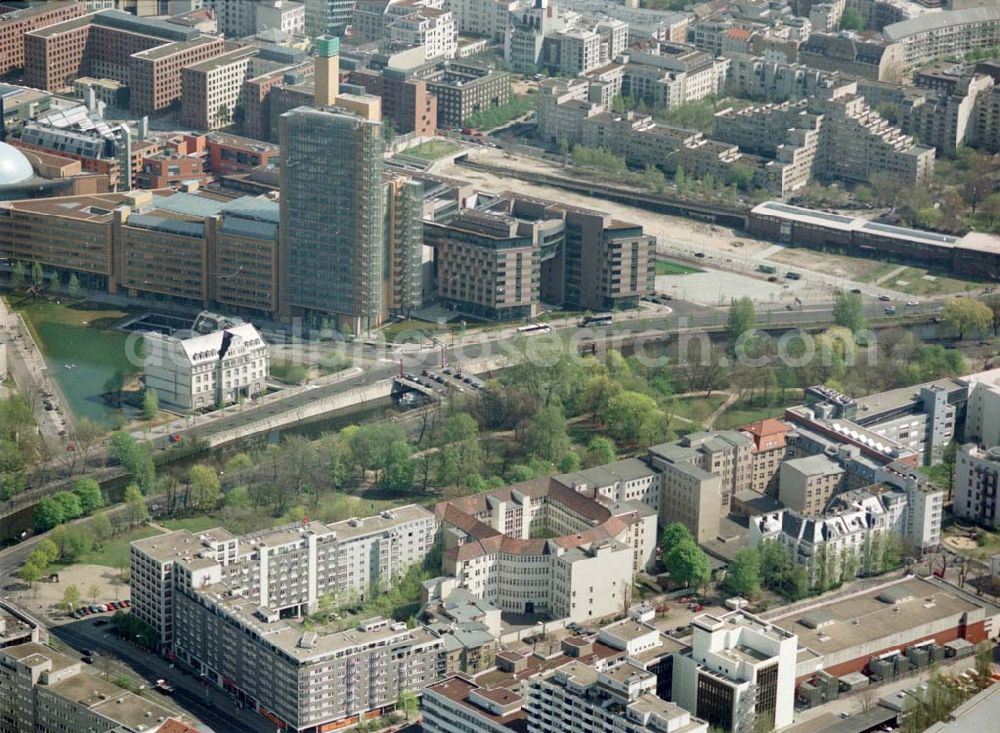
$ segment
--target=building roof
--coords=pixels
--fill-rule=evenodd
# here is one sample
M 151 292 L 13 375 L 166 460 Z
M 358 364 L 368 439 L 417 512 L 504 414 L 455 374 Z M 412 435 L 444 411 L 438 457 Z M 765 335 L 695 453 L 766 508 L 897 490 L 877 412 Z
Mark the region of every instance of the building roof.
M 805 476 L 816 476 L 845 473 L 843 467 L 839 464 L 823 454 L 818 454 L 784 461 L 782 464 L 782 470 L 787 467 Z
M 767 418 L 744 426 L 740 429 L 745 433 L 748 433 L 754 442 L 755 448 L 759 451 L 765 451 L 777 449 L 785 446 L 787 433 L 793 429 L 786 421 L 771 418 Z
M 468 709 L 472 715 L 483 718 L 516 731 L 527 731 L 527 713 L 519 707 L 523 700 L 520 694 L 506 688 L 494 688 L 482 686 L 476 682 L 460 676 L 453 676 L 427 687 L 426 690 L 444 697 Z M 491 702 L 495 702 L 500 709 L 508 709 L 516 706 L 516 710 L 502 714 L 495 714 L 485 707 L 470 700 L 473 693 Z
M 985 617 L 984 608 L 989 605 L 943 583 L 911 576 L 843 597 L 818 602 L 804 608 L 778 609 L 772 614 L 767 614 L 768 620 L 776 626 L 798 635 L 800 644 L 822 654 L 827 655 L 857 648 L 868 654 L 881 650 L 875 642 L 885 639 L 892 640 L 885 646 L 896 646 L 906 642 L 906 631 L 926 629 L 929 624 L 947 619 L 954 620 L 956 627 L 964 614 L 970 614 L 969 623 L 974 623 L 977 617 Z M 832 621 L 817 629 L 810 628 L 805 621 L 813 619 L 820 610 Z M 894 603 L 880 599 L 888 590 L 894 599 L 899 596 L 913 600 Z M 994 608 L 989 615 L 1000 612 Z M 926 634 L 921 630 L 919 638 Z
M 1000 22 L 1000 5 L 993 4 L 959 10 L 923 13 L 903 21 L 885 26 L 882 32 L 884 37 L 890 41 L 901 41 L 912 35 L 943 30 L 955 26 L 971 24 L 983 24 Z

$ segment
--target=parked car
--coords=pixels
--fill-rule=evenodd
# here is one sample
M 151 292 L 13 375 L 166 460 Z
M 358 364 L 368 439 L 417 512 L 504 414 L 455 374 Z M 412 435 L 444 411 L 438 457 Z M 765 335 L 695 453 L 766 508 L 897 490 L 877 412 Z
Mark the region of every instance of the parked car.
M 120 602 L 120 606 L 123 608 L 129 608 L 131 605 L 130 599 L 125 599 Z
M 101 604 L 94 604 L 90 606 L 91 612 L 96 613 L 101 613 L 106 611 L 106 607 Z
M 878 296 L 879 301 L 887 302 L 891 301 L 891 297 L 887 295 L 883 294 L 882 294 Z

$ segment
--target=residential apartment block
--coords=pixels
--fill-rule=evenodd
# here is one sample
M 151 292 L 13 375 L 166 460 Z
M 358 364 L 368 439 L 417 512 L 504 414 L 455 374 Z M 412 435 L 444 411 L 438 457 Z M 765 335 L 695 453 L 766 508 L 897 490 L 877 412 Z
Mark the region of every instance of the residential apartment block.
M 646 505 L 632 501 L 607 507 L 555 481 L 541 479 L 513 485 L 500 490 L 439 504 L 434 510 L 443 530 L 445 546 L 443 569 L 453 583 L 500 608 L 502 612 L 523 613 L 547 612 L 555 617 L 578 621 L 606 616 L 623 608 L 633 575 L 651 564 L 656 541 L 656 515 Z
M 982 448 L 972 444 L 962 445 L 956 457 L 955 470 L 953 512 L 959 518 L 975 521 L 986 526 L 996 527 L 1000 525 L 1000 510 L 998 510 L 998 492 L 1000 492 L 1000 446 Z
M 690 713 L 676 704 L 656 697 L 656 675 L 627 662 L 602 672 L 591 666 L 575 661 L 532 678 L 524 686 L 524 708 L 528 716 L 528 733 L 585 733 L 615 730 L 624 733 L 653 733 L 659 731 L 676 731 L 686 733 L 708 733 L 708 723 L 692 717 Z
M 143 337 L 145 389 L 154 389 L 161 403 L 188 411 L 235 403 L 243 399 L 255 399 L 266 391 L 268 375 L 268 347 L 258 331 L 251 324 L 240 324 L 210 333 L 183 338 L 148 331 Z
M 419 507 L 411 505 L 364 519 L 352 519 L 326 526 L 318 522 L 297 523 L 238 537 L 221 528 L 196 534 L 180 531 L 132 543 L 130 556 L 132 613 L 156 629 L 165 649 L 172 644 L 177 627 L 174 601 L 181 591 L 194 598 L 206 584 L 226 584 L 226 592 L 279 614 L 286 611 L 298 615 L 315 612 L 320 598 L 325 595 L 362 598 L 384 587 L 414 564 L 421 562 L 433 545 L 435 529 L 433 514 Z
M 901 68 L 907 70 L 945 56 L 962 56 L 976 50 L 986 50 L 1000 45 L 1000 6 L 990 3 L 978 7 L 924 14 L 886 26 L 883 30 L 883 36 L 889 44 L 896 46 L 901 50 Z
M 38 733 L 42 731 L 90 731 L 100 733 L 166 733 L 179 724 L 170 710 L 145 697 L 124 689 L 95 674 L 87 673 L 84 662 L 56 651 L 47 645 L 32 641 L 0 648 L 0 728 L 6 733 Z

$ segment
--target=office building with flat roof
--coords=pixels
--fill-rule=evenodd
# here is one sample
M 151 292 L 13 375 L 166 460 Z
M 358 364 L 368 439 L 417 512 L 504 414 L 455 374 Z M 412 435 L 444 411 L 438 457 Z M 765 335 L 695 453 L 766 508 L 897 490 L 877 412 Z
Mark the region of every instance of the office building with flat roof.
M 675 702 L 691 713 L 724 730 L 743 731 L 772 730 L 790 725 L 793 719 L 797 656 L 799 641 L 796 635 L 743 611 L 738 610 L 718 616 L 703 614 L 695 617 L 692 623 L 693 633 L 690 650 L 674 656 L 673 689 Z
M 612 729 L 626 733 L 653 733 L 659 731 L 675 731 L 679 733 L 708 733 L 708 722 L 692 717 L 691 713 L 673 702 L 668 702 L 656 696 L 656 676 L 627 662 L 603 671 L 577 661 L 573 661 L 563 666 L 543 673 L 528 680 L 524 686 L 524 709 L 527 713 L 528 733 L 588 733 L 592 731 Z
M 7 74 L 25 66 L 25 53 L 26 33 L 81 16 L 88 10 L 83 2 L 56 0 L 58 1 L 16 9 L 5 7 L 6 12 L 0 13 L 0 74 Z
M 383 303 L 385 220 L 383 142 L 381 124 L 340 108 L 323 109 L 301 106 L 281 116 L 281 228 L 282 244 L 280 300 L 283 317 L 302 316 L 309 326 L 320 326 L 324 320 L 333 320 L 342 331 L 358 334 L 378 326 L 387 315 Z M 325 181 L 325 185 L 317 189 L 316 181 Z

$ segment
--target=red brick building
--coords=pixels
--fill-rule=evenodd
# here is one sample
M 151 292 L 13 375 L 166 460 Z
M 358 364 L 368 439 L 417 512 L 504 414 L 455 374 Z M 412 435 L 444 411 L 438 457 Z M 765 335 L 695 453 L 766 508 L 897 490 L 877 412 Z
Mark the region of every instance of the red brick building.
M 151 115 L 163 112 L 179 101 L 182 91 L 182 68 L 220 55 L 225 49 L 225 42 L 220 38 L 202 36 L 193 40 L 163 45 L 134 54 L 130 58 L 129 73 L 131 97 L 131 113 L 136 116 Z
M 207 135 L 208 167 L 213 174 L 221 176 L 248 172 L 255 168 L 279 162 L 280 148 L 275 144 L 224 133 L 214 132 Z
M 84 2 L 68 2 L 64 0 L 56 0 L 39 6 L 22 9 L 15 9 L 0 3 L 0 43 L 0 75 L 25 67 L 25 53 L 26 33 L 47 26 L 81 16 L 85 13 Z
M 403 72 L 387 69 L 381 72 L 365 69 L 351 71 L 349 81 L 364 87 L 367 93 L 381 97 L 383 116 L 390 120 L 398 133 L 403 134 L 414 132 L 421 136 L 432 136 L 436 133 L 437 113 L 437 98 L 428 91 L 427 82 L 421 79 L 407 78 Z

